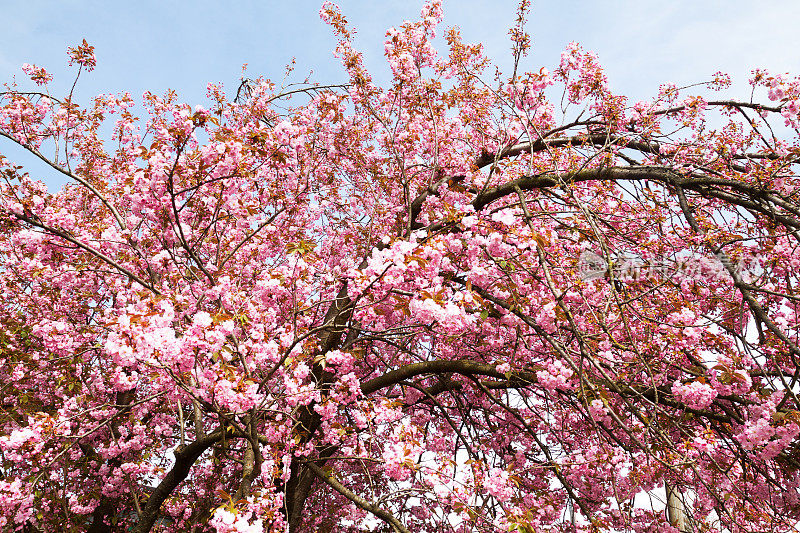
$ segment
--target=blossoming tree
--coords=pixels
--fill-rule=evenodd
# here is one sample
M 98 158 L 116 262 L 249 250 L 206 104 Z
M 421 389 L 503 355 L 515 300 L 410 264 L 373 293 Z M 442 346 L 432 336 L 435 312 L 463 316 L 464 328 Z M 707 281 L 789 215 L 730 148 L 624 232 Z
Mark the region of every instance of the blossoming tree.
M 502 75 L 452 28 L 446 34 L 447 54 L 438 55 L 431 42 L 442 18 L 439 2 L 429 2 L 418 21 L 388 31 L 385 52 L 394 77 L 386 87 L 376 86 L 353 47 L 347 22 L 331 3 L 320 13 L 340 37 L 337 53 L 350 77 L 347 87 L 278 87 L 264 78 L 244 83 L 235 100 L 211 85 L 209 110 L 180 104 L 174 94 L 144 96 L 144 112 L 134 112 L 130 95 L 100 95 L 88 106 L 49 94 L 46 70 L 26 64 L 35 91 L 9 85 L 0 97 L 0 135 L 5 146 L 14 142 L 72 181 L 54 194 L 6 157 L 0 160 L 0 528 L 6 531 L 416 531 L 793 531 L 800 515 L 799 321 L 800 227 L 798 116 L 800 80 L 755 71 L 745 100 L 713 97 L 730 84 L 724 75 L 690 89 L 666 85 L 651 100 L 635 103 L 610 91 L 596 56 L 570 44 L 556 69 L 524 72 L 526 2 L 512 31 L 513 71 Z M 93 49 L 85 42 L 69 52 L 79 71 L 94 67 Z

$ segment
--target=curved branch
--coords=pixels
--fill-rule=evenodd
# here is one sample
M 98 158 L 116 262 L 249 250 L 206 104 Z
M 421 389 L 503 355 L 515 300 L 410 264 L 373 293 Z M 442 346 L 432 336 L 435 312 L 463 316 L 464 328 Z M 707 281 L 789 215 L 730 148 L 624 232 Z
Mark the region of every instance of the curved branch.
M 536 382 L 535 374 L 524 372 L 512 372 L 509 378 L 504 374 L 496 370 L 495 365 L 481 363 L 469 360 L 433 360 L 409 364 L 372 379 L 362 384 L 361 388 L 363 395 L 369 395 L 379 390 L 396 384 L 416 376 L 424 374 L 432 374 L 453 373 L 467 376 L 480 375 L 506 380 L 531 384 Z
M 15 214 L 13 215 L 18 219 L 40 228 L 54 235 L 64 239 L 98 258 L 129 278 L 138 283 L 158 296 L 162 293 L 152 285 L 148 283 L 128 269 L 94 248 L 80 241 L 65 231 L 48 225 L 41 221 L 28 216 L 24 214 Z
M 497 154 L 484 154 L 474 162 L 477 167 L 482 168 L 503 159 L 516 156 L 525 153 L 532 153 L 568 146 L 579 146 L 589 144 L 603 146 L 611 144 L 621 148 L 630 148 L 641 152 L 655 154 L 659 153 L 659 146 L 657 142 L 636 141 L 628 137 L 618 135 L 610 136 L 605 133 L 599 134 L 579 135 L 568 137 L 560 137 L 549 140 L 544 138 L 534 141 L 519 143 L 509 146 Z
M 325 474 L 322 468 L 313 463 L 311 460 L 306 460 L 304 464 L 322 481 L 354 503 L 358 507 L 366 511 L 371 513 L 391 526 L 395 532 L 400 533 L 411 533 L 394 515 L 359 496 L 351 491 L 337 480 Z
M 116 208 L 92 185 L 88 181 L 61 167 L 46 157 L 33 147 L 21 142 L 8 134 L 0 131 L 1 136 L 10 140 L 38 158 L 49 166 L 68 177 L 76 181 L 86 188 L 100 200 L 111 212 L 120 229 L 126 230 L 127 226 L 124 220 Z
M 785 200 L 779 192 L 737 180 L 714 177 L 698 174 L 687 176 L 674 169 L 667 167 L 641 166 L 619 166 L 590 169 L 564 174 L 544 174 L 522 177 L 488 189 L 475 197 L 471 204 L 477 212 L 491 203 L 506 196 L 516 193 L 517 189 L 532 190 L 554 187 L 559 185 L 591 181 L 639 181 L 650 180 L 674 187 L 679 187 L 722 199 L 749 209 L 755 210 L 772 217 L 781 215 L 756 203 L 726 192 L 712 189 L 710 187 L 726 187 L 740 192 L 749 197 L 764 200 L 782 208 L 796 216 L 800 216 L 800 210 Z M 797 227 L 800 222 L 789 217 L 783 216 L 787 224 Z
M 205 451 L 223 438 L 226 430 L 222 429 L 205 436 L 185 446 L 179 447 L 174 451 L 175 463 L 173 467 L 166 475 L 158 486 L 154 489 L 142 511 L 141 517 L 132 529 L 132 533 L 149 533 L 158 517 L 161 506 L 173 491 L 187 476 L 193 464 Z

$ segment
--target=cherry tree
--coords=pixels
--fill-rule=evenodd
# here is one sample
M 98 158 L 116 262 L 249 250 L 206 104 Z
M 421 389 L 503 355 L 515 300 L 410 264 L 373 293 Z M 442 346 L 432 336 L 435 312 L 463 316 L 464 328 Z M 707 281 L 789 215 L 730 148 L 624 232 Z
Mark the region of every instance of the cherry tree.
M 431 532 L 512 531 L 795 531 L 800 515 L 800 338 L 799 79 L 754 70 L 745 98 L 723 96 L 731 81 L 723 74 L 692 87 L 663 86 L 652 99 L 636 103 L 612 92 L 596 56 L 572 43 L 553 70 L 525 68 L 530 41 L 524 29 L 526 1 L 510 34 L 514 69 L 502 74 L 454 29 L 446 30 L 444 53 L 431 44 L 443 18 L 438 0 L 424 5 L 419 21 L 388 30 L 384 51 L 393 76 L 383 88 L 374 82 L 352 42 L 352 30 L 334 4 L 326 3 L 320 13 L 340 38 L 336 51 L 350 79 L 345 86 L 279 86 L 266 79 L 245 80 L 235 97 L 210 84 L 208 109 L 182 104 L 174 93 L 145 95 L 140 109 L 129 94 L 97 96 L 88 106 L 50 93 L 48 71 L 25 64 L 32 88 L 9 84 L 0 97 L 0 146 L 18 145 L 71 182 L 55 193 L 7 157 L 0 157 L 0 526 L 4 531 Z M 78 74 L 94 67 L 94 51 L 86 41 L 69 52 Z

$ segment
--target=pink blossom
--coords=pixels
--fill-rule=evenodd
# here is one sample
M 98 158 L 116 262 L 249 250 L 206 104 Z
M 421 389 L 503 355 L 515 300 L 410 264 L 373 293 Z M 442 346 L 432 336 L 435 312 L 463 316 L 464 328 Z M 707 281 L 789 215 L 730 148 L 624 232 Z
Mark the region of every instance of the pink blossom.
M 717 395 L 717 391 L 707 384 L 699 381 L 692 381 L 686 384 L 682 384 L 679 382 L 675 382 L 672 387 L 672 391 L 677 399 L 691 408 L 700 410 L 705 409 L 711 405 Z

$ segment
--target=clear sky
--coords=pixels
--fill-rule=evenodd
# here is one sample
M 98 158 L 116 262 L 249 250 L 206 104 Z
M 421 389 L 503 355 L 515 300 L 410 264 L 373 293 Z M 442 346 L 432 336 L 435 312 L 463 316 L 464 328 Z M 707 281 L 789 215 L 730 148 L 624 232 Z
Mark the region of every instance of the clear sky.
M 0 81 L 26 80 L 19 68 L 25 62 L 43 66 L 56 76 L 55 88 L 65 91 L 71 81 L 66 65 L 66 48 L 86 39 L 96 47 L 98 69 L 82 78 L 77 94 L 84 101 L 97 93 L 130 91 L 137 100 L 146 89 L 159 93 L 170 87 L 177 90 L 182 100 L 194 104 L 203 102 L 207 82 L 222 82 L 233 92 L 246 62 L 250 76 L 262 75 L 280 81 L 286 64 L 296 57 L 295 81 L 300 81 L 313 70 L 312 79 L 325 84 L 344 81 L 343 70 L 331 54 L 336 42 L 317 14 L 322 0 L 275 1 L 271 0 L 188 1 L 170 0 L 4 0 L 2 7 L 5 22 L 0 37 Z M 799 0 L 534 0 L 529 27 L 535 49 L 526 66 L 537 71 L 541 65 L 551 69 L 558 64 L 560 52 L 569 41 L 578 41 L 601 56 L 612 90 L 641 100 L 653 94 L 662 82 L 682 84 L 709 79 L 717 69 L 733 75 L 735 96 L 748 98 L 745 85 L 751 69 L 762 66 L 777 72 L 800 73 L 800 33 L 795 29 L 800 16 Z M 516 2 L 509 0 L 444 0 L 445 26 L 458 25 L 466 42 L 484 42 L 489 55 L 502 66 L 509 63 L 508 28 L 514 21 Z M 382 58 L 385 29 L 417 17 L 422 0 L 341 0 L 337 3 L 358 32 L 357 45 L 365 54 L 367 64 L 378 82 L 389 72 Z M 0 153 L 14 156 L 6 143 L 0 143 Z

